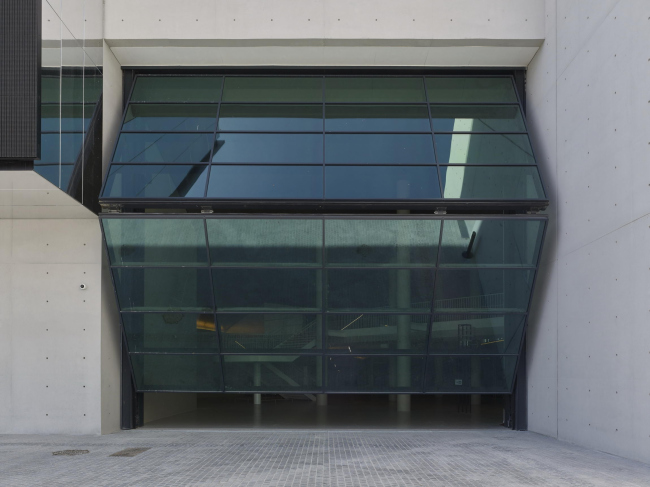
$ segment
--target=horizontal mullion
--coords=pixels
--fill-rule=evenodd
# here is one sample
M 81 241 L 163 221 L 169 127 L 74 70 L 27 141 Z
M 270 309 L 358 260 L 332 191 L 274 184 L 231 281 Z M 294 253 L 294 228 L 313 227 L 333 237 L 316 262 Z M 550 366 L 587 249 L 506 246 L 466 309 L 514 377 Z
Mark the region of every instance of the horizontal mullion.
M 492 135 L 528 135 L 528 131 L 492 131 L 437 131 L 433 131 L 434 136 L 437 135 Z M 435 118 L 432 119 L 436 120 Z
M 324 132 L 326 135 L 331 134 L 337 135 L 338 134 L 344 135 L 346 134 L 353 135 L 432 135 L 432 130 L 426 131 L 339 131 L 329 131 L 327 130 Z
M 520 103 L 518 101 L 510 102 L 466 102 L 461 101 L 457 102 L 429 102 L 429 106 L 450 106 L 448 105 L 457 106 L 502 106 L 520 106 Z
M 114 165 L 165 165 L 169 166 L 180 165 L 204 165 L 206 166 L 212 164 L 208 161 L 203 162 L 199 161 L 191 162 L 182 162 L 178 161 L 174 162 L 153 162 L 147 161 L 143 162 L 127 161 L 119 162 L 121 161 L 113 161 L 109 164 Z M 180 198 L 187 199 L 184 197 L 178 197 Z
M 495 353 L 493 354 L 481 353 L 433 353 L 430 352 L 427 356 L 432 357 L 430 356 L 453 357 L 492 357 L 496 356 L 505 357 L 517 357 L 520 355 L 512 353 L 506 354 L 501 354 Z
M 444 166 L 467 167 L 467 166 L 476 167 L 538 167 L 536 163 L 524 164 L 495 164 L 491 163 L 487 164 L 477 163 L 467 163 L 463 164 L 453 163 L 439 163 L 438 165 L 442 167 Z
M 206 356 L 206 355 L 217 356 L 221 353 L 214 351 L 216 352 L 157 352 L 133 352 L 129 351 L 129 355 L 197 355 Z
M 190 105 L 217 105 L 221 102 L 205 101 L 180 101 L 176 102 L 162 101 L 133 101 L 129 100 L 129 105 Z
M 488 308 L 483 311 L 476 311 L 475 309 L 471 311 L 462 311 L 458 312 L 442 311 L 433 311 L 434 318 L 436 316 L 446 317 L 444 316 L 470 315 L 483 316 L 481 315 L 499 316 L 505 314 L 519 315 L 522 317 L 527 317 L 528 313 L 527 311 L 496 311 L 493 309 Z
M 172 135 L 180 134 L 213 135 L 215 130 L 206 131 L 208 130 L 200 131 L 176 131 L 172 130 L 168 131 L 154 130 L 150 131 L 144 130 L 126 130 L 122 129 L 120 133 L 131 134 L 136 134 L 140 133 L 147 134 Z
M 409 214 L 405 215 L 389 214 L 374 215 L 370 214 L 358 214 L 354 215 L 344 214 L 333 214 L 329 215 L 315 214 L 282 214 L 254 213 L 192 214 L 184 213 L 180 214 L 164 213 L 160 214 L 146 213 L 99 213 L 100 219 L 184 219 L 188 218 L 205 219 L 305 219 L 328 220 L 432 220 L 530 220 L 546 221 L 547 217 L 543 215 L 505 214 L 485 214 L 449 215 L 417 215 Z
M 450 271 L 463 270 L 481 270 L 485 269 L 492 270 L 535 270 L 538 268 L 535 266 L 507 266 L 503 265 L 495 266 L 481 266 L 471 265 L 465 266 L 461 265 L 457 265 L 449 266 L 441 265 L 437 268 L 440 270 Z

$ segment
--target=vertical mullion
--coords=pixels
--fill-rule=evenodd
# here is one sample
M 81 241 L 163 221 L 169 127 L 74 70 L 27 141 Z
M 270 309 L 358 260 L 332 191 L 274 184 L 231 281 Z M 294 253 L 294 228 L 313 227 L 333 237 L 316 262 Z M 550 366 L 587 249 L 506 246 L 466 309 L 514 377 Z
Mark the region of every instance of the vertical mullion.
M 440 198 L 443 199 L 444 197 L 442 182 L 438 158 L 437 154 L 436 141 L 434 132 L 433 127 L 431 111 L 428 95 L 428 91 L 426 83 L 426 77 L 423 76 L 423 80 L 425 93 L 425 97 L 426 101 L 430 126 L 434 151 L 435 163 L 436 168 L 438 176 L 440 193 Z
M 327 365 L 325 352 L 326 348 L 327 331 L 325 298 L 326 300 L 326 287 L 327 283 L 326 274 L 326 261 L 325 232 L 326 217 L 322 217 L 322 228 L 321 267 L 322 271 L 321 280 L 321 349 L 321 359 L 322 363 L 321 368 L 321 389 L 323 393 L 325 393 L 326 368 Z
M 323 112 L 322 117 L 323 117 L 322 126 L 323 131 L 322 140 L 323 147 L 322 152 L 322 175 L 323 179 L 322 190 L 322 200 L 326 200 L 325 191 L 326 187 L 325 168 L 325 115 L 325 76 L 322 76 L 322 108 Z
M 225 392 L 225 382 L 223 360 L 222 347 L 222 343 L 216 311 L 216 298 L 214 290 L 213 273 L 207 226 L 207 218 L 203 218 L 206 248 L 208 263 L 210 288 L 212 297 L 213 309 L 212 313 L 213 315 L 215 326 L 215 331 L 217 338 L 218 354 L 220 363 L 222 383 L 222 392 Z
M 222 82 L 221 86 L 219 99 L 217 107 L 217 112 L 215 122 L 215 128 L 213 134 L 213 141 L 212 145 L 210 149 L 210 154 L 208 164 L 208 170 L 204 192 L 204 198 L 206 198 L 210 180 L 211 173 L 212 161 L 214 154 L 214 149 L 216 142 L 216 137 L 218 129 L 221 105 L 225 82 L 225 76 L 222 76 Z M 206 231 L 206 243 L 207 241 L 207 229 Z

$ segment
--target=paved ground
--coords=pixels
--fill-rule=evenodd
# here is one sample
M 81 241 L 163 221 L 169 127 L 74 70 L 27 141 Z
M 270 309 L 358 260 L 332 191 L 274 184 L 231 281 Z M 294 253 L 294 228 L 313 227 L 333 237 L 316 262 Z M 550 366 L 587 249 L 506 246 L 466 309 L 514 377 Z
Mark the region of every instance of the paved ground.
M 302 431 L 272 430 L 188 431 L 138 430 L 100 437 L 0 435 L 0 486 L 7 486 L 203 486 L 222 485 L 245 486 L 497 486 L 650 486 L 650 466 L 605 454 L 587 450 L 531 433 L 518 433 L 503 429 L 472 431 Z M 150 448 L 134 456 L 109 456 L 126 448 Z M 53 452 L 71 449 L 89 451 L 75 456 L 53 455 Z

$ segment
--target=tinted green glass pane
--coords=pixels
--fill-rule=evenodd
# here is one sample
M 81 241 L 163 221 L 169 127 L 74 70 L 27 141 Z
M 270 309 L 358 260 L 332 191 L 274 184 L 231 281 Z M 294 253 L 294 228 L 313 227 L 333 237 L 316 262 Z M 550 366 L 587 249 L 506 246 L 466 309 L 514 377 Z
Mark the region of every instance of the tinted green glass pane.
M 501 266 L 536 266 L 544 228 L 544 221 L 536 220 L 505 220 L 489 219 L 487 220 L 445 220 L 442 241 L 440 261 L 440 266 L 467 266 L 478 267 Z
M 484 269 L 439 269 L 437 273 L 437 280 L 435 290 L 434 311 L 458 312 L 463 311 L 506 311 L 525 312 L 528 306 L 534 275 L 534 270 L 504 269 Z
M 45 105 L 41 107 L 41 128 L 42 132 L 74 131 L 82 132 L 88 129 L 91 118 L 93 114 L 94 106 L 80 105 Z
M 322 340 L 321 315 L 311 314 L 221 314 L 217 315 L 223 352 L 303 352 L 311 350 L 321 350 Z
M 439 166 L 442 180 L 444 198 L 473 199 L 486 199 L 490 200 L 507 199 L 544 199 L 545 195 L 537 168 L 533 166 L 514 166 L 506 167 L 484 166 Z
M 323 138 L 321 134 L 251 134 L 219 133 L 216 139 L 212 161 L 219 163 L 257 163 L 280 164 L 321 164 L 323 155 Z
M 425 388 L 427 392 L 466 393 L 507 393 L 511 391 L 514 378 L 517 356 L 478 356 L 474 357 L 462 356 L 430 356 L 428 360 Z
M 264 265 L 319 265 L 322 259 L 322 221 L 313 219 L 209 219 L 207 221 L 212 264 L 221 266 L 226 265 L 243 265 L 247 266 Z
M 326 199 L 339 199 L 356 200 L 360 199 L 373 200 L 388 200 L 392 199 L 405 200 L 428 199 L 440 198 L 440 192 L 437 167 L 423 166 L 325 166 L 325 173 L 326 180 L 325 195 Z
M 219 114 L 219 129 L 233 131 L 322 131 L 323 127 L 323 110 L 321 105 L 222 105 Z
M 325 356 L 327 371 L 327 391 L 334 392 L 374 392 L 378 393 L 395 392 L 421 392 L 424 372 L 424 357 L 418 356 Z
M 498 165 L 510 164 L 514 165 L 535 164 L 535 160 L 529 140 L 528 135 L 521 134 L 436 134 L 435 139 L 437 160 L 441 164 L 467 164 Z
M 495 103 L 502 102 L 509 103 L 518 101 L 511 78 L 474 78 L 452 77 L 427 77 L 426 84 L 429 103 L 448 102 L 477 103 Z
M 60 80 L 59 76 L 41 76 L 41 103 L 60 103 Z
M 430 105 L 434 132 L 525 132 L 526 130 L 520 110 L 519 105 Z
M 226 391 L 243 391 L 285 392 L 300 391 L 311 392 L 320 390 L 322 381 L 320 373 L 322 361 L 322 356 L 276 355 L 225 355 L 223 359 L 225 387 Z
M 217 105 L 167 104 L 160 105 L 154 104 L 129 104 L 122 128 L 125 131 L 155 131 L 162 132 L 185 131 L 191 132 L 214 131 L 217 112 Z
M 182 391 L 205 392 L 218 392 L 223 391 L 219 355 L 197 354 L 179 355 L 147 354 L 130 354 L 137 390 L 141 392 L 152 391 Z
M 322 102 L 322 78 L 318 77 L 226 77 L 223 95 L 223 102 L 314 102 L 318 103 Z
M 208 269 L 184 268 L 113 268 L 113 274 L 120 307 L 122 311 L 209 311 L 213 309 Z
M 375 132 L 427 132 L 431 130 L 427 107 L 420 105 L 327 105 L 325 109 L 325 127 L 326 131 Z
M 271 269 L 239 268 L 221 268 L 212 270 L 216 305 L 218 311 L 313 311 L 320 309 L 320 295 L 321 271 L 314 269 L 302 269 L 280 268 Z
M 240 166 L 232 165 L 212 165 L 207 196 L 215 198 L 250 199 L 323 199 L 323 166 L 308 166 L 244 165 Z
M 218 338 L 213 314 L 175 313 L 122 313 L 122 319 L 130 352 L 162 352 L 213 353 L 218 352 Z
M 64 76 L 62 86 L 58 76 L 45 76 L 41 77 L 41 103 L 96 103 L 102 92 L 102 77 L 88 76 L 84 77 L 80 76 Z
M 70 163 L 75 163 L 80 152 L 84 137 L 83 133 L 65 133 L 57 134 L 41 134 L 41 158 L 39 163 L 51 163 L 55 162 Z M 61 144 L 59 147 L 59 140 Z
M 131 101 L 142 102 L 218 102 L 220 96 L 222 77 L 190 76 L 180 76 L 176 77 L 164 76 L 139 76 L 136 81 L 136 84 L 131 97 Z
M 353 78 L 345 77 L 327 77 L 325 81 L 325 99 L 327 103 L 338 102 L 387 102 L 396 103 L 425 102 L 426 100 L 422 78 L 402 78 L 394 77 L 390 78 L 374 77 Z
M 452 314 L 446 315 L 438 314 L 434 316 L 431 334 L 429 353 L 454 354 L 501 354 L 505 353 L 518 354 L 525 321 L 525 315 L 515 314 Z
M 114 162 L 137 162 L 182 163 L 208 162 L 210 158 L 210 149 L 214 138 L 213 134 L 136 133 L 135 133 L 121 133 L 114 157 Z
M 327 349 L 334 353 L 383 353 L 399 351 L 413 353 L 424 353 L 426 349 L 426 344 L 430 315 L 388 315 L 366 314 L 327 315 Z
M 327 269 L 327 309 L 345 311 L 397 311 L 426 312 L 430 311 L 433 285 L 433 270 L 423 269 Z
M 328 265 L 378 266 L 406 266 L 435 265 L 440 227 L 440 220 L 410 220 L 406 219 L 382 220 L 333 220 L 325 220 L 325 234 L 326 256 Z
M 389 165 L 430 164 L 435 164 L 432 136 L 424 134 L 326 134 L 325 139 L 325 163 L 330 164 L 385 164 Z
M 35 172 L 56 186 L 66 190 L 68 186 L 71 175 L 74 168 L 74 164 L 51 164 L 41 165 L 36 163 L 39 161 L 35 161 L 34 170 Z
M 112 164 L 110 170 L 103 193 L 103 197 L 128 198 L 166 198 L 171 197 L 202 198 L 204 195 L 207 176 L 207 165 L 126 165 Z
M 84 103 L 96 103 L 98 102 L 103 90 L 103 78 L 101 74 L 95 76 L 85 76 L 84 81 Z M 94 70 L 97 72 L 99 70 Z
M 158 265 L 162 266 L 175 265 L 200 266 L 208 265 L 204 224 L 203 220 L 199 219 L 104 219 L 102 222 L 111 265 Z

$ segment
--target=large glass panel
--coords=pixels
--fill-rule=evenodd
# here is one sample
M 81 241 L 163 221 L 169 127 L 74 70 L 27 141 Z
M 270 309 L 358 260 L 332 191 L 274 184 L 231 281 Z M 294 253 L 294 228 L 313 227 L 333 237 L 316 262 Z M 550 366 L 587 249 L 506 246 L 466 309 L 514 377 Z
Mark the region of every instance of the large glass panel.
M 345 219 L 327 219 L 325 223 L 326 260 L 329 265 L 344 266 L 406 266 L 435 265 L 440 229 L 440 221 L 436 220 L 380 219 L 365 220 Z
M 221 266 L 228 265 L 242 265 L 246 266 L 265 265 L 320 265 L 322 258 L 322 221 L 314 219 L 207 219 L 212 264 Z
M 434 310 L 451 312 L 472 311 L 504 311 L 525 312 L 528 306 L 534 275 L 534 270 L 508 269 L 483 269 L 439 269 L 437 273 L 437 280 L 435 290 Z
M 435 134 L 435 143 L 437 160 L 441 164 L 457 164 L 512 165 L 535 164 L 535 160 L 529 140 L 528 135 L 524 134 Z
M 517 200 L 524 199 L 543 199 L 545 196 L 537 168 L 533 166 L 439 166 L 442 180 L 444 198 L 500 200 L 511 199 Z
M 239 131 L 323 131 L 323 112 L 322 105 L 275 105 L 222 105 L 219 114 L 219 130 Z
M 422 78 L 378 77 L 326 77 L 325 82 L 325 102 L 381 102 L 398 103 L 425 102 L 426 98 Z
M 218 339 L 213 314 L 177 313 L 122 313 L 122 319 L 130 352 L 174 352 L 197 353 L 213 353 L 218 352 Z
M 220 268 L 213 270 L 213 277 L 216 307 L 220 311 L 312 311 L 320 309 L 321 271 L 315 269 L 265 268 Z
M 348 314 L 329 314 L 327 318 L 327 349 L 335 353 L 394 353 L 398 351 L 405 353 L 424 353 L 426 349 L 427 334 L 430 318 L 429 314 L 413 315 Z
M 217 314 L 217 320 L 220 332 L 222 351 L 227 352 L 304 352 L 312 350 L 320 350 L 322 346 L 321 314 L 286 314 L 258 313 L 256 314 Z
M 424 370 L 424 357 L 420 356 L 325 356 L 327 371 L 327 390 L 331 392 L 374 392 L 378 393 L 395 392 L 421 392 Z
M 423 134 L 326 134 L 325 139 L 325 163 L 330 164 L 385 164 L 390 165 L 435 164 L 435 159 L 431 135 Z
M 433 127 L 435 132 L 525 132 L 526 130 L 520 110 L 518 105 L 430 105 Z
M 167 312 L 180 311 L 209 311 L 213 309 L 208 269 L 176 267 L 160 268 L 122 268 L 113 268 L 113 275 L 121 311 L 163 311 Z
M 196 76 L 138 76 L 135 87 L 131 96 L 131 101 L 142 102 L 218 102 L 220 96 L 222 77 Z
M 204 223 L 203 219 L 139 219 L 106 219 L 102 220 L 110 260 L 112 265 L 152 265 L 165 266 L 176 265 L 199 266 L 208 264 Z
M 369 132 L 427 132 L 431 131 L 427 107 L 420 105 L 327 105 L 325 109 L 325 127 L 326 131 Z
M 60 101 L 60 78 L 58 74 L 55 76 L 41 76 L 41 103 L 54 103 L 58 108 Z M 49 71 L 52 71 L 52 68 L 49 68 Z M 60 70 L 60 66 L 58 69 Z
M 175 163 L 185 163 L 208 162 L 210 158 L 210 150 L 214 135 L 210 134 L 144 133 L 121 133 L 113 160 L 117 162 L 142 162 Z
M 321 164 L 323 157 L 323 139 L 322 134 L 254 134 L 220 133 L 216 138 L 212 161 L 219 163 L 255 163 L 278 164 Z
M 428 77 L 426 80 L 428 99 L 430 103 L 458 102 L 465 103 L 496 103 L 500 102 L 509 103 L 518 101 L 514 90 L 514 86 L 510 77 L 481 78 L 463 77 Z
M 322 381 L 320 373 L 322 361 L 322 356 L 278 355 L 225 355 L 223 359 L 225 387 L 226 392 L 264 391 L 281 392 L 301 391 L 310 392 L 316 392 L 320 390 Z
M 129 104 L 122 128 L 125 131 L 190 132 L 214 131 L 217 113 L 217 105 L 165 104 Z
M 436 167 L 416 166 L 326 166 L 325 170 L 326 182 L 325 195 L 326 199 L 334 199 L 353 200 L 357 199 L 374 200 L 387 200 L 396 199 L 400 200 L 433 199 L 440 198 L 438 175 Z
M 78 105 L 62 105 L 60 108 L 59 105 L 45 105 L 41 107 L 41 130 L 44 132 L 59 132 L 59 125 L 62 131 L 75 131 L 82 132 L 87 130 L 95 106 L 87 107 L 84 111 L 84 105 Z
M 130 354 L 137 390 L 141 392 L 152 391 L 181 391 L 204 392 L 219 392 L 223 390 L 219 355 L 197 354 Z
M 490 219 L 485 220 L 445 220 L 442 241 L 440 261 L 440 266 L 467 266 L 478 267 L 501 266 L 536 266 L 545 222 L 540 220 Z
M 511 391 L 514 378 L 517 356 L 429 356 L 428 361 L 425 388 L 427 392 L 464 393 L 507 393 Z
M 323 166 L 305 166 L 247 165 L 243 166 L 229 165 L 212 165 L 207 196 L 212 198 L 235 199 L 323 199 Z
M 526 316 L 522 314 L 436 314 L 434 316 L 431 334 L 429 353 L 452 354 L 501 354 L 505 353 L 518 354 Z
M 331 310 L 352 311 L 395 311 L 430 312 L 433 283 L 433 269 L 327 269 L 327 308 Z
M 322 77 L 226 77 L 223 96 L 223 102 L 309 102 L 322 103 Z
M 83 141 L 84 133 L 65 133 L 61 134 L 55 133 L 51 134 L 43 134 L 41 137 L 41 159 L 36 163 L 73 163 L 77 160 Z M 61 144 L 59 147 L 59 140 Z
M 204 197 L 207 175 L 207 166 L 187 165 L 123 165 L 113 164 L 110 169 L 102 197 L 129 198 L 166 198 L 173 197 L 200 198 Z

